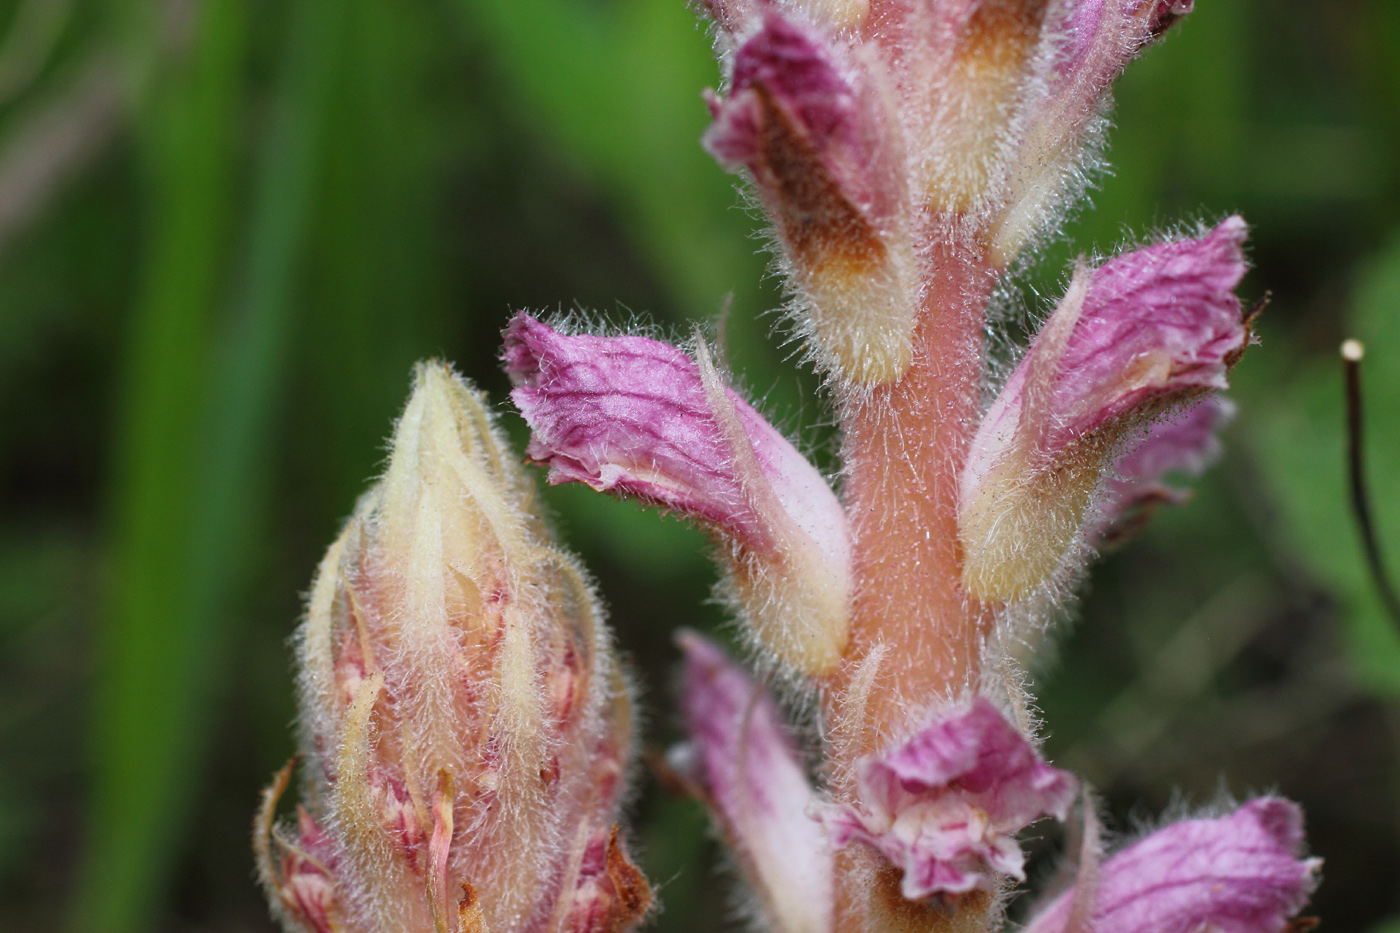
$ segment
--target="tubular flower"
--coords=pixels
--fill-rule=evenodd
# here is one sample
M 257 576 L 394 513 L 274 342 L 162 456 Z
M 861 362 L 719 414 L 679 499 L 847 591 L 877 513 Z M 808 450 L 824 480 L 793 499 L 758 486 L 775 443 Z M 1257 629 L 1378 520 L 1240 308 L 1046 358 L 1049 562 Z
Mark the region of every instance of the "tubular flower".
M 505 364 L 516 386 L 511 396 L 533 430 L 528 456 L 550 466 L 550 483 L 580 481 L 598 490 L 637 497 L 702 522 L 731 545 L 728 563 L 739 598 L 760 641 L 784 660 L 811 674 L 830 670 L 844 646 L 849 557 L 845 513 L 823 478 L 794 447 L 736 393 L 724 386 L 702 343 L 698 360 L 665 343 L 640 337 L 565 336 L 525 314 L 517 316 L 506 333 Z
M 832 853 L 819 825 L 807 814 L 817 801 L 792 738 L 786 733 L 780 712 L 771 697 L 715 645 L 692 632 L 678 638 L 686 660 L 681 708 L 690 741 L 673 749 L 669 758 L 710 807 L 760 897 L 765 927 L 785 933 L 823 933 L 830 929 L 832 905 Z
M 1128 62 L 1191 8 L 1187 0 L 707 0 L 724 71 L 724 96 L 710 95 L 714 123 L 704 136 L 705 147 L 728 169 L 746 171 L 771 219 L 800 309 L 795 321 L 821 366 L 852 386 L 897 383 L 916 355 L 915 326 L 929 295 L 927 259 L 952 241 L 972 242 L 997 269 L 1009 267 L 1026 246 L 1048 230 L 1085 188 L 1085 166 L 1093 162 L 1113 81 Z
M 1266 796 L 1247 803 L 1226 817 L 1186 820 L 1166 826 L 1118 853 L 1097 868 L 1092 897 L 1080 902 L 1090 905 L 1074 929 L 1091 929 L 1099 933 L 1190 933 L 1206 929 L 1229 933 L 1283 933 L 1316 886 L 1320 860 L 1300 858 L 1303 841 L 1302 813 L 1293 802 Z M 1077 885 L 1032 918 L 1025 933 L 1068 933 L 1079 890 Z
M 715 121 L 703 138 L 706 148 L 727 167 L 749 169 L 789 256 L 810 313 L 803 323 L 831 368 L 850 374 L 857 382 L 888 382 L 901 376 L 911 361 L 916 302 L 913 247 L 907 228 L 907 203 L 896 166 L 900 153 L 883 110 L 885 98 L 858 69 L 840 66 L 837 50 L 815 32 L 770 11 L 759 30 L 737 50 L 728 99 L 709 98 Z
M 1170 475 L 1198 473 L 1217 453 L 1216 431 L 1232 409 L 1217 397 L 1252 336 L 1238 297 L 1247 227 L 1240 218 L 1080 268 L 989 406 L 988 327 L 1029 251 L 1065 216 L 1097 161 L 1112 83 L 1128 62 L 1191 9 L 1191 0 L 700 0 L 712 19 L 722 75 L 702 144 L 727 169 L 744 175 L 768 217 L 796 331 L 829 388 L 840 447 L 840 493 L 724 379 L 701 338 L 690 352 L 648 337 L 565 334 L 522 312 L 507 326 L 503 356 L 514 403 L 532 430 L 527 459 L 548 468 L 548 480 L 639 499 L 698 522 L 716 538 L 743 636 L 813 728 L 790 730 L 766 688 L 699 635 L 682 635 L 684 741 L 671 755 L 672 770 L 706 803 L 752 889 L 759 924 L 778 933 L 995 933 L 1010 886 L 1026 875 L 1019 835 L 1041 817 L 1067 818 L 1077 781 L 1041 758 L 1019 664 L 1058 615 L 1089 555 L 1136 529 L 1158 503 L 1183 500 Z M 257 823 L 260 876 L 288 929 L 329 933 L 622 933 L 646 914 L 650 890 L 627 856 L 615 817 L 631 747 L 628 698 L 581 569 L 551 544 L 522 471 L 504 448 L 479 396 L 440 366 L 425 366 L 395 433 L 390 464 L 322 563 L 299 639 L 305 796 L 294 822 L 275 824 L 290 765 L 270 787 Z M 1100 861 L 1089 841 L 1074 888 L 1032 917 L 1029 933 L 1284 933 L 1315 885 L 1318 862 L 1303 858 L 1301 813 L 1289 802 L 1263 797 L 1222 818 L 1181 820 Z
M 276 801 L 289 779 L 290 765 L 269 790 L 258 824 L 259 874 L 287 929 L 319 932 L 399 931 L 615 933 L 635 924 L 649 905 L 649 889 L 621 846 L 615 822 L 631 745 L 628 697 L 589 586 L 573 559 L 555 547 L 534 507 L 529 482 L 509 455 L 478 394 L 438 363 L 417 370 L 413 394 L 396 428 L 387 473 L 365 496 L 321 565 L 298 638 L 305 790 L 295 827 L 274 826 Z
M 1203 237 L 1158 244 L 1119 257 L 1091 272 L 1082 269 L 991 407 L 977 433 L 963 473 L 959 525 L 966 558 L 964 577 L 968 591 L 982 600 L 1008 600 L 1025 596 L 1050 577 L 1079 533 L 1104 470 L 1131 431 L 1174 406 L 1227 386 L 1226 375 L 1250 341 L 1250 326 L 1233 291 L 1246 269 L 1241 247 L 1247 231 L 1242 220 L 1232 216 Z
M 993 933 L 1002 919 L 1005 891 L 1026 874 L 1018 835 L 1041 817 L 1067 818 L 1077 781 L 1041 758 L 1013 646 L 1053 621 L 1092 548 L 1119 541 L 1161 503 L 1183 500 L 1170 475 L 1198 473 L 1216 454 L 1228 374 L 1252 337 L 1235 290 L 1245 272 L 1242 219 L 1081 267 L 986 411 L 988 322 L 1022 262 L 1082 193 L 1102 139 L 1112 82 L 1130 60 L 1191 9 L 1191 0 L 705 0 L 723 73 L 702 144 L 727 169 L 745 175 L 770 221 L 798 335 L 829 384 L 841 450 L 841 493 L 725 381 L 700 338 L 691 352 L 645 337 L 565 334 L 522 312 L 507 327 L 503 357 L 515 404 L 533 432 L 526 454 L 556 482 L 637 498 L 700 523 L 717 539 L 743 634 L 804 709 L 810 731 L 790 730 L 769 693 L 709 641 L 683 634 L 685 742 L 672 753 L 673 770 L 706 803 L 751 887 L 762 926 L 785 933 Z M 549 542 L 527 481 L 504 449 L 479 397 L 441 367 L 426 366 L 396 431 L 390 465 L 322 564 L 300 640 L 306 798 L 293 823 L 273 825 L 290 767 L 275 780 L 259 818 L 260 876 L 289 928 L 323 932 L 620 933 L 646 914 L 650 890 L 626 855 L 615 814 L 631 746 L 627 697 L 581 570 Z M 1266 797 L 1223 817 L 1171 824 L 1103 862 L 1086 856 L 1075 887 L 1032 918 L 1030 933 L 1281 933 L 1312 891 L 1318 863 L 1302 858 L 1301 814 L 1289 803 Z

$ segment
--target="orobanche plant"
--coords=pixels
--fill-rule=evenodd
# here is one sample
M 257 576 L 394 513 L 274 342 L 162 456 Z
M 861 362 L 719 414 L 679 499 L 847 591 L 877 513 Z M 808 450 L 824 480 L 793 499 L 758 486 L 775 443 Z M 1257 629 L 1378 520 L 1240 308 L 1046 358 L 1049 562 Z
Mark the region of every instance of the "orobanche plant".
M 1252 336 L 1235 288 L 1246 270 L 1240 217 L 1072 269 L 1064 295 L 1015 361 L 992 362 L 1012 276 L 1054 232 L 1097 161 L 1110 85 L 1127 62 L 1189 10 L 1190 0 L 707 0 L 724 79 L 703 144 L 726 167 L 742 174 L 768 217 L 796 331 L 829 390 L 841 436 L 839 491 L 733 387 L 702 336 L 683 349 L 645 336 L 597 335 L 520 314 L 507 327 L 503 355 L 515 405 L 534 431 L 526 454 L 549 478 L 646 501 L 699 522 L 714 536 L 729 599 L 760 677 L 752 676 L 702 636 L 683 633 L 685 743 L 670 764 L 708 805 L 747 882 L 754 926 L 777 933 L 979 933 L 1003 926 L 1007 894 L 1026 876 L 1017 834 L 1044 816 L 1072 822 L 1074 871 L 1028 915 L 1030 933 L 1283 933 L 1315 887 L 1319 862 L 1304 857 L 1300 809 L 1266 796 L 1166 825 L 1111 853 L 1100 844 L 1092 801 L 1073 776 L 1042 759 L 1023 670 L 1096 551 L 1184 494 L 1165 478 L 1204 469 L 1230 406 L 1217 396 Z M 483 397 L 442 364 L 423 364 L 393 437 L 390 462 L 322 563 L 299 635 L 303 807 L 284 825 L 274 815 L 292 767 L 278 775 L 257 819 L 260 876 L 286 929 L 325 933 L 619 933 L 646 920 L 653 894 L 629 856 L 617 811 L 634 753 L 629 692 L 586 572 L 552 540 L 525 469 L 507 448 Z M 815 724 L 802 748 L 766 683 Z

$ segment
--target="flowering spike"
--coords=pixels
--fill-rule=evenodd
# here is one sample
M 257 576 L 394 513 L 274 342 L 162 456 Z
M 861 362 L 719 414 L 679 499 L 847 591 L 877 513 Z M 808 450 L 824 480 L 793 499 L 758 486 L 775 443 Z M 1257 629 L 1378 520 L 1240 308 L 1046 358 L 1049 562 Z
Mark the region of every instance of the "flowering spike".
M 1065 296 L 989 410 L 975 438 L 963 475 L 959 523 L 965 555 L 964 583 L 973 596 L 992 601 L 1022 598 L 1050 577 L 1078 535 L 1104 468 L 1129 432 L 1176 405 L 1227 385 L 1226 375 L 1249 341 L 1250 333 L 1233 290 L 1246 271 L 1241 247 L 1247 232 L 1242 220 L 1232 216 L 1203 237 L 1162 243 L 1120 256 L 1091 272 L 1080 268 Z
M 757 638 L 784 660 L 811 675 L 831 669 L 845 644 L 849 562 L 846 517 L 828 484 L 806 459 L 734 391 L 724 386 L 702 343 L 698 362 L 674 346 L 641 337 L 566 336 L 523 313 L 515 318 L 506 334 L 505 365 L 516 385 L 511 396 L 533 431 L 527 455 L 550 468 L 549 483 L 581 481 L 595 489 L 639 498 L 701 521 L 731 544 L 729 564 L 735 588 Z
M 1029 742 L 986 700 L 978 697 L 969 708 L 946 712 L 902 745 L 860 765 L 856 806 L 837 805 L 823 815 L 836 847 L 859 841 L 875 847 L 901 871 L 903 897 L 915 901 L 936 894 L 962 895 L 975 890 L 997 891 L 1001 875 L 1024 880 L 1024 858 L 1014 835 L 1044 814 L 1064 819 L 1076 793 L 1075 778 L 1043 762 Z
M 384 929 L 578 932 L 563 921 L 598 896 L 582 867 L 589 847 L 613 834 L 614 862 L 627 863 L 616 843 L 614 822 L 630 749 L 628 701 L 592 594 L 573 560 L 555 548 L 534 505 L 530 483 L 507 453 L 480 397 L 439 363 L 419 366 L 412 397 L 398 423 L 386 475 L 364 498 L 319 570 L 300 635 L 301 707 L 308 795 L 294 836 L 273 825 L 272 813 L 288 772 L 270 790 L 259 823 L 263 883 L 291 928 L 327 933 Z M 619 933 L 637 920 L 646 906 L 645 885 L 637 875 L 627 896 L 587 933 Z
M 1304 906 L 1316 884 L 1321 860 L 1299 858 L 1303 837 L 1301 810 L 1290 801 L 1268 797 L 1251 801 L 1225 817 L 1182 821 L 1166 826 L 1116 854 L 1099 867 L 1091 921 L 1084 927 L 1098 933 L 1192 933 L 1205 929 L 1229 933 L 1281 933 L 1289 928 L 1289 920 Z M 1030 920 L 1025 933 L 1071 933 L 1068 923 L 1076 898 L 1071 889 Z
M 685 656 L 682 708 L 689 742 L 674 749 L 669 757 L 706 803 L 742 862 L 743 867 L 761 898 L 766 927 L 781 933 L 828 933 L 832 918 L 832 854 L 819 825 L 806 813 L 816 799 L 793 743 L 784 729 L 779 709 L 767 692 L 730 661 L 718 647 L 697 634 L 685 631 L 677 637 Z
M 905 196 L 897 166 L 900 155 L 892 118 L 873 76 L 840 64 L 837 49 L 814 30 L 769 12 L 761 29 L 740 47 L 735 58 L 729 98 L 709 98 L 714 121 L 702 140 L 710 153 L 731 169 L 748 168 L 771 215 L 807 306 L 803 326 L 816 343 L 819 357 L 830 370 L 863 385 L 897 380 L 911 364 L 916 294 L 912 245 L 908 237 Z

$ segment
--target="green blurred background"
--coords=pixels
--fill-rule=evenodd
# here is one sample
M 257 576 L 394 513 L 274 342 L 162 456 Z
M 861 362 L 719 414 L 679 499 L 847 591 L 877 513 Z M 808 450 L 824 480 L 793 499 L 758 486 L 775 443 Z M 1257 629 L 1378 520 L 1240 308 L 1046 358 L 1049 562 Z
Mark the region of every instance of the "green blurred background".
M 729 180 L 697 147 L 706 118 L 699 91 L 717 80 L 706 40 L 681 0 L 3 0 L 0 4 L 0 593 L 0 930 L 267 931 L 272 927 L 252 882 L 247 831 L 258 788 L 291 753 L 292 679 L 286 642 L 319 554 L 377 468 L 414 359 L 442 355 L 504 401 L 497 335 L 513 309 L 590 309 L 617 322 L 641 314 L 680 335 L 734 298 L 726 334 L 730 363 L 778 421 L 822 449 L 829 430 L 812 373 L 793 368 L 771 331 L 779 298 Z M 1235 373 L 1241 410 L 1226 455 L 1187 507 L 1159 516 L 1149 533 L 1103 562 L 1040 681 L 1051 755 L 1094 783 L 1123 832 L 1172 803 L 1274 789 L 1304 802 L 1313 848 L 1328 861 L 1315 911 L 1332 931 L 1400 928 L 1400 641 L 1367 585 L 1345 500 L 1341 380 L 1334 350 L 1344 335 L 1366 339 L 1370 468 L 1380 527 L 1400 571 L 1400 10 L 1392 0 L 1202 0 L 1195 14 L 1121 81 L 1109 175 L 1048 260 L 1026 277 L 1028 308 L 1057 290 L 1068 258 L 1187 220 L 1242 211 L 1255 227 L 1249 297 L 1274 292 L 1256 347 Z M 702 537 L 678 523 L 575 488 L 548 492 L 562 531 L 594 568 L 645 692 L 647 745 L 661 749 L 674 735 L 672 628 L 722 626 Z M 702 813 L 643 775 L 634 808 L 642 861 L 666 903 L 656 930 L 702 933 L 734 924 Z

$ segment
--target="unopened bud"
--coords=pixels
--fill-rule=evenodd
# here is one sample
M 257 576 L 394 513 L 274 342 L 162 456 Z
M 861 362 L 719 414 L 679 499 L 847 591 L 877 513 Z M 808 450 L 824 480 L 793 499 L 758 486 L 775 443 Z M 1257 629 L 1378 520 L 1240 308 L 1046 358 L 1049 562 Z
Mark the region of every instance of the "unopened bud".
M 648 888 L 618 847 L 614 821 L 630 748 L 628 700 L 590 589 L 574 560 L 554 546 L 534 504 L 533 488 L 491 422 L 482 397 L 438 363 L 417 370 L 414 392 L 395 431 L 387 474 L 360 502 L 351 520 L 322 563 L 300 634 L 301 704 L 307 794 L 296 832 L 272 825 L 278 785 L 274 785 L 260 821 L 263 881 L 289 930 L 360 931 L 615 933 L 638 919 L 648 904 Z M 611 870 L 628 890 L 600 889 L 585 869 L 600 840 L 610 845 Z

